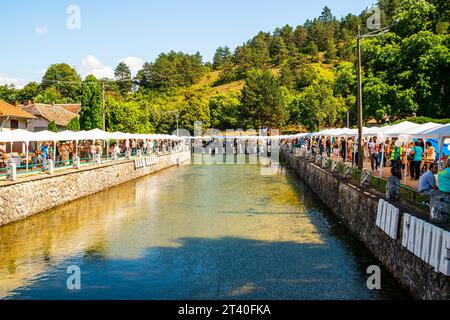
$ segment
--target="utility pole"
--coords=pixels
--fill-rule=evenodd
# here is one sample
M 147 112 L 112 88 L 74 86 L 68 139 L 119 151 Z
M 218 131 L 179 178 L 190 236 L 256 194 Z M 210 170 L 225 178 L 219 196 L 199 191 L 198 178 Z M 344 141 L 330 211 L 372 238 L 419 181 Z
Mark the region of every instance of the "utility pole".
M 177 135 L 179 138 L 179 113 L 177 109 L 176 118 L 177 131 Z
M 176 110 L 168 111 L 166 112 L 169 114 L 175 114 L 176 122 L 177 132 L 177 136 L 179 136 L 179 118 L 180 116 L 179 111 L 177 108 Z
M 357 113 L 358 117 L 358 169 L 361 170 L 363 169 L 363 117 L 362 94 L 362 81 L 361 70 L 362 66 L 361 61 L 361 45 L 360 47 L 361 31 L 360 26 L 358 26 L 358 34 L 356 39 L 357 43 L 357 83 L 358 81 L 357 88 L 357 105 L 358 109 Z
M 106 131 L 106 116 L 105 99 L 105 83 L 103 80 L 102 85 L 102 113 L 103 127 L 103 131 Z
M 362 143 L 363 137 L 363 112 L 362 89 L 362 58 L 360 40 L 367 37 L 375 37 L 382 36 L 388 32 L 389 32 L 393 25 L 394 25 L 398 22 L 394 19 L 389 26 L 379 30 L 376 30 L 367 34 L 362 34 L 360 25 L 358 28 L 358 33 L 356 38 L 357 50 L 357 103 L 358 111 L 357 109 L 358 121 L 358 169 L 361 170 L 363 169 L 363 152 L 364 152 Z
M 350 115 L 348 110 L 346 114 L 347 118 L 347 122 L 346 125 L 347 123 L 346 127 L 349 128 L 350 126 L 350 117 L 349 119 Z

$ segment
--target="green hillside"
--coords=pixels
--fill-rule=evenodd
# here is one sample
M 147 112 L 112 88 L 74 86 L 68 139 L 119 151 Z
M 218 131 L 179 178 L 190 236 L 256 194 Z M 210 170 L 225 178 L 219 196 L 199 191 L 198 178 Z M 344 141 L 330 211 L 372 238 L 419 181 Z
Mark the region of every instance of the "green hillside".
M 367 28 L 367 21 L 374 12 L 363 12 L 359 15 L 349 14 L 340 18 L 335 17 L 329 8 L 325 7 L 317 18 L 307 20 L 303 25 L 295 26 L 286 25 L 269 32 L 262 31 L 232 51 L 228 46 L 218 47 L 212 62 L 204 62 L 200 53 L 190 54 L 175 52 L 161 53 L 153 62 L 147 62 L 133 79 L 127 64 L 120 63 L 115 70 L 115 79 L 96 79 L 92 75 L 82 80 L 75 69 L 65 64 L 55 64 L 49 67 L 40 83 L 30 83 L 21 90 L 8 86 L 0 87 L 0 98 L 10 102 L 32 100 L 45 103 L 56 102 L 82 102 L 80 123 L 82 129 L 102 128 L 102 87 L 106 89 L 106 124 L 109 131 L 150 132 L 174 132 L 178 118 L 180 126 L 192 131 L 195 121 L 202 121 L 204 130 L 211 127 L 223 130 L 229 128 L 258 128 L 262 127 L 303 130 L 316 130 L 326 127 L 345 125 L 348 114 L 351 126 L 356 126 L 356 37 L 359 27 L 363 33 L 374 32 Z M 376 119 L 380 124 L 406 119 L 439 119 L 443 123 L 450 115 L 450 2 L 446 0 L 378 0 L 382 27 L 391 26 L 389 32 L 378 36 L 361 39 L 364 121 Z

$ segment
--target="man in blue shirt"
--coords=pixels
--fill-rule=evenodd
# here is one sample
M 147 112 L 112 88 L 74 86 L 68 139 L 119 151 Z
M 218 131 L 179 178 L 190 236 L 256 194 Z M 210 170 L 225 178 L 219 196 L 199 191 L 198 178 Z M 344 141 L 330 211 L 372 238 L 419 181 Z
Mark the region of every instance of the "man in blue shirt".
M 437 189 L 435 176 L 438 170 L 437 164 L 433 163 L 431 163 L 427 171 L 420 177 L 419 182 L 418 191 L 423 194 L 430 195 L 433 190 Z
M 414 156 L 412 160 L 410 165 L 410 169 L 411 179 L 414 180 L 419 180 L 420 174 L 420 167 L 422 160 L 423 148 L 421 147 L 420 146 L 418 141 L 416 141 L 411 153 L 413 153 Z
M 47 162 L 49 151 L 49 146 L 47 142 L 45 142 L 41 147 L 41 152 L 42 166 L 42 170 L 47 170 Z

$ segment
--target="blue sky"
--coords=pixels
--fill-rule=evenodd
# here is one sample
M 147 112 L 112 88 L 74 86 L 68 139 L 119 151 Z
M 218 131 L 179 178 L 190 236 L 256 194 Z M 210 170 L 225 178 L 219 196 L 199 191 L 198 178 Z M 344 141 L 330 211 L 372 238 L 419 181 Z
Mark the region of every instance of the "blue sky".
M 340 17 L 350 13 L 357 14 L 377 1 L 373 0 L 230 0 L 223 1 L 207 0 L 72 0 L 47 0 L 43 1 L 29 0 L 0 1 L 0 37 L 2 45 L 0 52 L 0 84 L 9 82 L 20 86 L 32 80 L 39 81 L 47 67 L 53 63 L 65 62 L 75 67 L 82 76 L 92 73 L 98 76 L 111 76 L 112 71 L 119 61 L 125 61 L 136 73 L 143 61 L 152 61 L 162 52 L 173 50 L 194 53 L 198 50 L 203 56 L 205 61 L 211 60 L 217 46 L 229 45 L 232 49 L 249 39 L 260 31 L 273 31 L 276 27 L 288 24 L 295 26 L 320 15 L 323 7 L 328 4 L 335 16 Z M 70 15 L 66 12 L 69 5 L 76 5 L 80 8 L 81 18 L 81 29 L 67 29 L 67 21 Z

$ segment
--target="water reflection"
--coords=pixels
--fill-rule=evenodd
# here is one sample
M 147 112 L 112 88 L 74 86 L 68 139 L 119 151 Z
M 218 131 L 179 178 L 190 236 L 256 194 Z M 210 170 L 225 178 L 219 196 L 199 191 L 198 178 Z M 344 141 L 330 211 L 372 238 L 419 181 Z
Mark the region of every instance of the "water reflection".
M 187 166 L 171 169 L 152 176 L 122 185 L 0 229 L 0 297 L 66 299 L 91 298 L 166 299 L 233 298 L 301 299 L 405 297 L 403 291 L 386 275 L 387 287 L 383 292 L 369 292 L 365 286 L 365 267 L 376 262 L 336 221 L 324 214 L 327 210 L 320 201 L 291 174 L 261 176 L 259 167 L 247 165 L 235 166 Z M 76 293 L 67 291 L 65 285 L 67 265 L 78 264 L 82 271 L 82 290 Z

